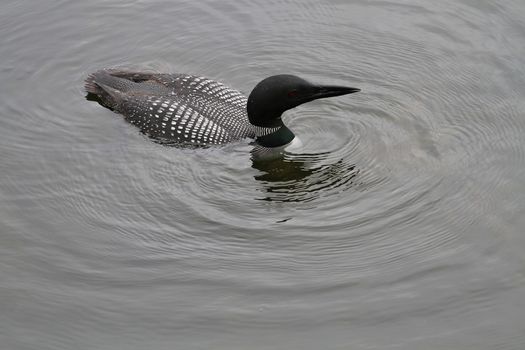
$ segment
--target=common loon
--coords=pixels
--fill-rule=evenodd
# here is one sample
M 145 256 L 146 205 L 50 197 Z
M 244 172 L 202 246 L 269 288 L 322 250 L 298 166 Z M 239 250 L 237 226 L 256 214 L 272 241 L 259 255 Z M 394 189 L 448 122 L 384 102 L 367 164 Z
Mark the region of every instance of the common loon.
M 222 144 L 245 138 L 255 138 L 258 145 L 270 149 L 286 146 L 294 141 L 295 136 L 282 122 L 281 115 L 287 110 L 316 99 L 343 95 L 357 92 L 361 89 L 339 86 L 324 86 L 312 84 L 296 76 L 287 74 L 271 76 L 258 83 L 247 98 L 240 92 L 226 86 L 219 82 L 202 77 L 184 74 L 170 74 L 148 73 L 109 69 L 98 71 L 88 76 L 85 82 L 85 88 L 88 93 L 96 95 L 96 99 L 104 106 L 124 116 L 126 120 L 140 128 L 142 132 L 155 139 L 199 145 Z

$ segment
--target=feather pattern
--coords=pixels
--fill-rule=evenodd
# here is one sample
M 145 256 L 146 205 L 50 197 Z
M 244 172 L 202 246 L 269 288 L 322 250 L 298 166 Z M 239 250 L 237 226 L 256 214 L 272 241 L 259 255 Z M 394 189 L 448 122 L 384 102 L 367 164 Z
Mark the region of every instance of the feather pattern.
M 182 74 L 158 74 L 133 72 L 118 70 L 102 70 L 92 74 L 86 79 L 85 88 L 87 92 L 96 95 L 100 102 L 124 116 L 127 121 L 137 126 L 147 135 L 162 140 L 190 143 L 198 145 L 221 144 L 244 138 L 257 136 L 255 128 L 249 121 L 246 110 L 247 98 L 241 93 L 219 82 L 202 77 Z

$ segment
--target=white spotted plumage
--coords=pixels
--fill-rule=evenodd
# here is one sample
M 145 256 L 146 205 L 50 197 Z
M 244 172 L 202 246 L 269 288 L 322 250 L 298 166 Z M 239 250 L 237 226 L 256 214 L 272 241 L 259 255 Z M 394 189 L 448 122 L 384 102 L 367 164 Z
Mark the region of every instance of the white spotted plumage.
M 252 137 L 256 135 L 255 127 L 249 123 L 246 108 L 247 98 L 241 93 L 228 87 L 221 83 L 204 77 L 188 75 L 155 74 L 119 71 L 110 71 L 103 79 L 113 78 L 122 92 L 119 96 L 122 100 L 115 104 L 115 110 L 124 115 L 129 122 L 139 127 L 142 131 L 150 136 L 163 140 L 185 142 L 196 144 L 221 144 L 244 138 Z

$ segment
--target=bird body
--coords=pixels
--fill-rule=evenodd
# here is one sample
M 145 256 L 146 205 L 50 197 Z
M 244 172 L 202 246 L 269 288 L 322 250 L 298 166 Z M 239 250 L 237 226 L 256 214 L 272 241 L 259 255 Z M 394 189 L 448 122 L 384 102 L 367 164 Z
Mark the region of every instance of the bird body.
M 123 115 L 130 123 L 135 125 L 148 135 L 157 139 L 200 145 L 221 144 L 244 138 L 255 136 L 254 127 L 249 123 L 246 111 L 246 97 L 238 91 L 227 87 L 221 83 L 198 76 L 178 74 L 152 74 L 118 71 L 99 71 L 89 76 L 86 82 L 86 91 L 98 96 L 102 104 Z
M 203 77 L 184 74 L 166 74 L 135 72 L 120 70 L 100 70 L 88 76 L 85 83 L 85 89 L 103 105 L 124 116 L 126 120 L 140 128 L 142 132 L 160 141 L 178 142 L 195 145 L 218 145 L 246 138 L 255 138 L 259 146 L 271 149 L 280 149 L 293 143 L 295 136 L 282 122 L 281 117 L 283 112 L 296 106 L 315 99 L 341 95 L 359 91 L 359 89 L 335 86 L 317 86 L 292 75 L 279 75 L 266 78 L 258 84 L 247 99 L 242 93 L 219 82 Z

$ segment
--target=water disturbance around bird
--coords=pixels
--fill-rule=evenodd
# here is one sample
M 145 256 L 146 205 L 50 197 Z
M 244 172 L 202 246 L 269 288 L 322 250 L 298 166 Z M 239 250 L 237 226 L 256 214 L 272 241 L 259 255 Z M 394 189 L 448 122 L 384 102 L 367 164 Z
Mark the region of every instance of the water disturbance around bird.
M 525 181 L 524 56 L 525 8 L 521 1 L 323 1 L 115 1 L 9 1 L 0 4 L 0 74 L 4 82 L 0 87 L 0 341 L 6 349 L 237 349 L 521 349 L 525 347 L 524 189 Z M 286 112 L 282 119 L 303 144 L 301 151 L 268 161 L 252 160 L 250 139 L 204 148 L 181 148 L 155 142 L 116 114 L 85 98 L 84 81 L 90 73 L 109 67 L 168 73 L 190 73 L 219 81 L 247 95 L 261 79 L 276 74 L 292 74 L 319 84 L 359 87 L 363 92 L 310 102 Z

